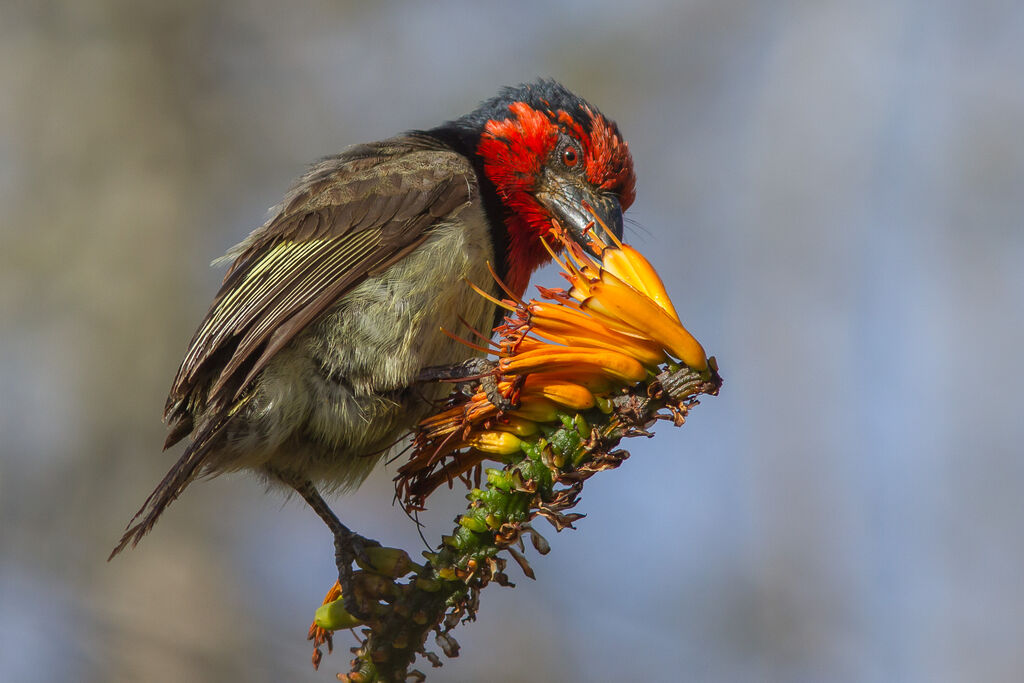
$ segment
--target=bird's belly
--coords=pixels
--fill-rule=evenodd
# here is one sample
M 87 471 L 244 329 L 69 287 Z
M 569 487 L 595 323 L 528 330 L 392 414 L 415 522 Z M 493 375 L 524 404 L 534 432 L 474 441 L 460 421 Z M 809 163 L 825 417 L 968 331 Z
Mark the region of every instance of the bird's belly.
M 493 258 L 486 225 L 478 209 L 472 205 L 462 214 L 475 219 L 438 226 L 430 238 L 404 258 L 377 275 L 369 277 L 342 298 L 339 303 L 292 343 L 265 371 L 261 390 L 269 400 L 257 401 L 261 434 L 283 437 L 276 445 L 264 440 L 265 469 L 310 479 L 328 487 L 346 488 L 358 485 L 382 456 L 451 389 L 446 385 L 414 385 L 421 368 L 454 363 L 479 354 L 442 333 L 442 328 L 464 337 L 470 336 L 462 321 L 487 334 L 494 320 L 494 306 L 469 288 L 466 279 L 493 292 L 493 282 L 486 264 Z

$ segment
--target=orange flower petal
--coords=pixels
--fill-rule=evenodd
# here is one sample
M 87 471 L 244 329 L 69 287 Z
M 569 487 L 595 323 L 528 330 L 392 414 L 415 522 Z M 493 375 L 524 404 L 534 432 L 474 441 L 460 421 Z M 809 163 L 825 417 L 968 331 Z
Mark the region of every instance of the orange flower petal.
M 636 250 L 628 245 L 623 245 L 618 249 L 606 249 L 602 255 L 603 266 L 605 270 L 639 291 L 647 295 L 677 322 L 681 321 L 667 293 L 660 277 L 648 261 Z
M 524 391 L 528 391 L 534 384 L 539 384 L 555 382 L 572 382 L 585 388 L 595 395 L 609 393 L 622 385 L 614 381 L 598 368 L 591 366 L 568 368 L 563 371 L 538 373 L 527 375 L 524 384 Z
M 557 347 L 553 346 L 549 349 L 540 349 L 501 359 L 498 369 L 508 374 L 526 374 L 532 372 L 559 370 L 570 370 L 578 365 L 597 367 L 608 376 L 630 384 L 644 379 L 647 375 L 646 369 L 638 360 L 619 352 L 581 347 Z
M 593 393 L 585 387 L 573 382 L 561 380 L 548 380 L 546 374 L 529 376 L 537 378 L 533 386 L 525 387 L 520 395 L 524 398 L 534 395 L 539 395 L 552 401 L 557 404 L 577 411 L 584 410 L 594 407 L 595 401 Z
M 605 318 L 621 321 L 639 331 L 644 332 L 651 338 L 663 344 L 668 351 L 688 366 L 700 371 L 707 369 L 707 357 L 701 345 L 682 325 L 674 320 L 650 299 L 625 286 L 603 281 L 591 284 L 592 295 L 583 303 L 586 309 Z
M 648 367 L 656 367 L 666 361 L 666 356 L 660 345 L 622 334 L 616 334 L 609 330 L 601 337 L 571 334 L 561 334 L 541 328 L 533 331 L 554 342 L 567 346 L 584 346 L 622 352 L 636 359 Z

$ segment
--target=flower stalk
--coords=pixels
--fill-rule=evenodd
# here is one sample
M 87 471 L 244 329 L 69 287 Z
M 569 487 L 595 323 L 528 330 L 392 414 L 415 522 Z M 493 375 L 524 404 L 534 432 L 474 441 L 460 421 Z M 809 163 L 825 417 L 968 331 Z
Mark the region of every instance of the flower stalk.
M 458 644 L 450 633 L 459 623 L 475 619 L 481 590 L 492 582 L 512 587 L 505 568 L 511 558 L 529 579 L 535 575 L 526 555 L 525 539 L 543 556 L 551 546 L 533 525 L 541 517 L 560 532 L 584 516 L 573 512 L 585 480 L 601 471 L 617 468 L 630 455 L 617 447 L 622 438 L 651 435 L 649 428 L 660 419 L 681 425 L 701 394 L 716 395 L 722 383 L 715 362 L 684 327 L 656 272 L 637 250 L 618 242 L 606 228 L 607 243 L 591 232 L 591 250 L 602 255 L 600 263 L 555 229 L 551 237 L 560 242 L 565 256 L 559 260 L 571 289 L 540 289 L 542 300 L 523 301 L 513 296 L 496 302 L 509 312 L 499 328 L 498 358 L 492 379 L 501 401 L 481 381 L 470 395 L 455 391 L 443 410 L 421 422 L 411 457 L 397 471 L 396 492 L 407 512 L 423 510 L 432 491 L 460 480 L 468 486 L 468 507 L 435 552 L 423 552 L 424 564 L 414 563 L 402 549 L 373 548 L 355 573 L 354 585 L 360 610 L 370 617 L 362 623 L 345 611 L 337 583 L 328 593 L 308 635 L 314 642 L 314 665 L 319 665 L 322 645 L 331 648 L 334 630 L 361 627 L 350 671 L 338 678 L 350 682 L 424 680 L 424 674 L 410 670 L 418 653 L 438 667 L 441 659 L 426 647 L 429 633 L 447 657 L 458 655 Z

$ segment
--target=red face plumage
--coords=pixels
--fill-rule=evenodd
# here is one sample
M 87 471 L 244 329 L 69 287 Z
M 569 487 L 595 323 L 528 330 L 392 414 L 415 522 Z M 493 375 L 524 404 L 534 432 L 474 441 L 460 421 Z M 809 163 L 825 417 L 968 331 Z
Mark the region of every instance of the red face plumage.
M 620 137 L 615 126 L 585 105 L 580 110 L 587 119 L 585 126 L 566 111 L 539 110 L 522 101 L 509 105 L 511 115 L 508 119 L 487 121 L 476 152 L 483 158 L 484 170 L 510 214 L 506 225 L 509 238 L 507 283 L 517 294 L 524 292 L 533 270 L 551 259 L 538 238 L 547 233 L 551 225 L 552 215 L 534 196 L 545 167 L 556 162 L 554 156 L 563 137 L 570 137 L 580 149 L 587 182 L 597 191 L 615 193 L 624 211 L 635 198 L 635 176 L 627 143 Z

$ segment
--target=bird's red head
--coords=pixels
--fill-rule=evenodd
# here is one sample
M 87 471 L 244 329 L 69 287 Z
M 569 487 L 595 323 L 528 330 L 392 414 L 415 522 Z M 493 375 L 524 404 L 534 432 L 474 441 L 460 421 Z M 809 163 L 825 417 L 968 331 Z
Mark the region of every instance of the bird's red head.
M 615 123 L 607 119 L 595 108 L 554 81 L 543 81 L 504 90 L 496 97 L 483 103 L 477 110 L 458 122 L 473 141 L 473 151 L 502 208 L 497 217 L 505 234 L 495 244 L 504 250 L 504 278 L 512 290 L 523 293 L 533 271 L 551 259 L 538 238 L 548 233 L 555 219 L 581 244 L 585 244 L 584 233 L 596 214 L 621 238 L 623 212 L 635 198 L 635 178 L 631 154 Z

